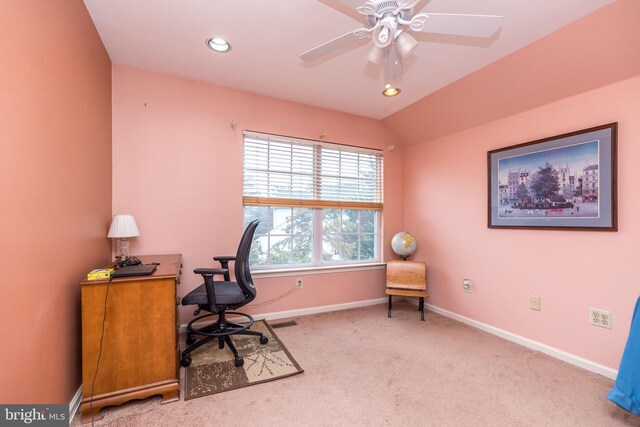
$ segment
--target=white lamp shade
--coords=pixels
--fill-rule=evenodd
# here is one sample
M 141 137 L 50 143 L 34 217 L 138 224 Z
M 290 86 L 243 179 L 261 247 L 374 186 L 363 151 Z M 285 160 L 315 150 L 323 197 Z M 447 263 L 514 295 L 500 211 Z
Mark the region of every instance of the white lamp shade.
M 402 31 L 396 40 L 396 46 L 398 51 L 403 58 L 407 58 L 414 50 L 418 44 L 415 38 L 408 34 Z
M 135 237 L 140 235 L 140 234 L 133 216 L 129 214 L 120 214 L 114 215 L 107 237 L 110 238 L 122 238 Z
M 374 44 L 375 45 L 372 45 L 367 57 L 367 60 L 375 64 L 379 64 L 382 61 L 384 53 L 384 49 L 379 47 Z

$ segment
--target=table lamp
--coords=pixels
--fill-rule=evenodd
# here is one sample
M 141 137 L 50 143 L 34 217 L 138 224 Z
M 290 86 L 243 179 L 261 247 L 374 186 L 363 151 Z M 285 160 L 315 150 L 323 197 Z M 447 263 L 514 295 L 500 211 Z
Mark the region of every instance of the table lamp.
M 110 238 L 118 238 L 118 249 L 119 257 L 124 261 L 129 255 L 129 243 L 128 238 L 139 236 L 140 234 L 133 216 L 129 214 L 116 214 L 113 218 L 107 237 Z

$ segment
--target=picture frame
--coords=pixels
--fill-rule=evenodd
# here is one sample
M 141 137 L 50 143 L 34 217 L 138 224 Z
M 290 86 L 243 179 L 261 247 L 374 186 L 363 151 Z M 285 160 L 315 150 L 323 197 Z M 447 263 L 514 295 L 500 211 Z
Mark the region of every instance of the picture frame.
M 617 231 L 617 122 L 489 151 L 488 152 L 488 228 Z

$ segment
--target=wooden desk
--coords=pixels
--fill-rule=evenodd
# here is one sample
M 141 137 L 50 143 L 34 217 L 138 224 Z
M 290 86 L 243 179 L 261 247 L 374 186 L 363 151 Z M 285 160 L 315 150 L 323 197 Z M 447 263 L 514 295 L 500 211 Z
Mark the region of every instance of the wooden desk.
M 81 404 L 82 422 L 90 422 L 93 414 L 95 420 L 102 419 L 98 411 L 105 406 L 117 405 L 133 399 L 141 399 L 158 394 L 163 396 L 162 404 L 179 399 L 179 358 L 178 337 L 179 317 L 177 313 L 178 301 L 176 287 L 179 283 L 181 272 L 181 255 L 158 255 L 154 256 L 138 256 L 143 263 L 159 262 L 157 269 L 151 276 L 133 277 L 115 279 L 109 284 L 108 280 L 85 281 L 81 282 L 83 399 Z M 108 293 L 102 350 L 97 375 L 94 380 L 102 330 L 107 289 Z
M 392 299 L 393 295 L 419 298 L 419 305 L 418 309 L 421 313 L 421 320 L 424 320 L 424 298 L 429 296 L 426 290 L 426 266 L 424 262 L 416 261 L 394 261 L 387 262 L 387 284 L 386 293 L 389 297 L 388 308 L 388 317 L 391 317 Z

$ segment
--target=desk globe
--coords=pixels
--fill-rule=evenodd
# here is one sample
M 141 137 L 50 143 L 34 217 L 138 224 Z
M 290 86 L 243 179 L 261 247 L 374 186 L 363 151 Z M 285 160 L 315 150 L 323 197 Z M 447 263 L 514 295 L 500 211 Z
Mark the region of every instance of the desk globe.
M 403 260 L 405 260 L 415 252 L 417 246 L 415 238 L 409 233 L 405 231 L 397 233 L 392 239 L 391 242 L 392 250 Z

